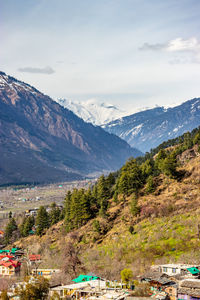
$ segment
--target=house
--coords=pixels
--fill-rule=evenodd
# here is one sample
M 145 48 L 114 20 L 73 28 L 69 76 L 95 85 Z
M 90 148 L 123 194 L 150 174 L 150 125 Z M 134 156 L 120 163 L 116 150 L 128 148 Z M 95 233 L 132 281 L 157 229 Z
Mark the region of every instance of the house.
M 0 261 L 7 261 L 11 259 L 14 259 L 14 256 L 13 255 L 5 254 L 0 254 Z
M 100 280 L 93 280 L 76 283 L 63 286 L 59 286 L 51 289 L 50 292 L 50 296 L 53 296 L 54 294 L 58 294 L 61 299 L 66 299 L 67 296 L 74 297 L 78 297 L 78 299 L 81 299 L 81 297 L 89 299 L 125 299 L 125 294 L 121 289 L 120 291 L 116 289 L 107 288 L 106 285 L 106 281 L 104 280 L 98 279 Z M 126 293 L 126 296 L 128 296 L 128 293 Z M 119 297 L 122 296 L 121 298 Z
M 161 293 L 161 297 L 163 297 L 162 292 L 163 292 L 165 296 L 168 295 L 168 299 L 172 300 L 176 300 L 177 290 L 177 285 L 175 281 L 171 279 L 169 275 L 154 271 L 150 271 L 143 275 L 143 276 L 141 279 L 141 281 L 145 281 L 149 283 L 152 295 L 152 297 L 157 296 Z
M 35 209 L 30 209 L 26 210 L 25 215 L 26 216 L 36 216 L 39 209 L 40 208 L 33 208 Z
M 97 280 L 101 278 L 97 276 L 83 275 L 82 274 L 80 275 L 76 278 L 71 281 L 74 281 L 76 283 L 84 282 L 93 280 Z
M 29 257 L 29 261 L 31 265 L 36 264 L 42 263 L 41 262 L 41 256 L 38 254 L 30 254 Z
M 40 269 L 34 268 L 36 269 L 33 269 L 31 273 L 32 273 L 33 276 L 42 276 L 48 279 L 51 279 L 52 276 L 60 272 L 60 270 L 58 269 Z
M 6 260 L 0 260 L 0 276 L 14 276 L 19 274 L 20 272 L 21 263 L 17 261 L 11 260 L 13 259 L 7 259 L 9 260 L 4 261 Z
M 199 300 L 200 298 L 200 280 L 198 279 L 186 279 L 182 281 L 181 281 L 179 285 L 178 291 L 178 295 L 177 299 L 180 300 Z
M 199 270 L 200 266 L 198 265 L 194 265 L 176 264 L 167 264 L 163 265 L 159 265 L 158 268 L 159 272 L 166 274 L 170 276 L 178 275 L 182 275 L 184 276 L 186 275 L 191 277 L 200 275 L 200 271 Z

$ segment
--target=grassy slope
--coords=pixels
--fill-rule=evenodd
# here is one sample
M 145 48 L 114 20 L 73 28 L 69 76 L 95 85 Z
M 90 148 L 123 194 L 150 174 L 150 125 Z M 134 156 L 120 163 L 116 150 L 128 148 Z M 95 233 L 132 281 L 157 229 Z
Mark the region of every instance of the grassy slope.
M 160 263 L 176 261 L 187 263 L 199 262 L 200 256 L 199 250 L 200 242 L 197 235 L 198 231 L 197 226 L 200 222 L 200 155 L 186 162 L 183 167 L 188 172 L 184 179 L 180 182 L 163 177 L 163 175 L 158 178 L 159 184 L 154 194 L 146 195 L 143 193 L 139 199 L 139 204 L 141 208 L 141 213 L 139 217 L 131 217 L 129 210 L 129 198 L 123 203 L 116 204 L 111 202 L 109 210 L 109 217 L 106 219 L 99 219 L 101 227 L 101 232 L 99 233 L 94 230 L 93 219 L 77 231 L 73 238 L 73 242 L 80 250 L 80 256 L 87 270 L 111 277 L 119 278 L 120 270 L 127 266 L 131 267 L 136 274 L 141 273 L 153 263 Z M 59 267 L 62 265 L 62 248 L 65 242 L 72 238 L 71 234 L 65 235 L 61 222 L 48 230 L 46 234 L 42 238 L 36 237 L 30 237 L 16 243 L 17 245 L 30 246 L 32 252 L 38 252 L 42 253 L 45 259 L 44 266 Z M 130 225 L 134 225 L 134 234 L 129 233 Z

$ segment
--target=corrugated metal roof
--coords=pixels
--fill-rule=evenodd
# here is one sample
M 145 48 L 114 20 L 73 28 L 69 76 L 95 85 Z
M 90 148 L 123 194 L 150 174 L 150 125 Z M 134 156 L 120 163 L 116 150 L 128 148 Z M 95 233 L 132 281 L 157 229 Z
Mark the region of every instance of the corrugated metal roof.
M 188 271 L 193 275 L 199 274 L 200 272 L 197 268 L 193 267 L 191 268 L 187 268 Z

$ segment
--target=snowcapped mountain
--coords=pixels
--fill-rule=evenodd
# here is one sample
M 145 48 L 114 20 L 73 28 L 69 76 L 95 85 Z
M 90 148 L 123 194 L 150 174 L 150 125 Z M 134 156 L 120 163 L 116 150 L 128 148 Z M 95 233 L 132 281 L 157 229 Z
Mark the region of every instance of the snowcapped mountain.
M 113 121 L 109 123 L 102 126 L 105 130 L 109 132 L 117 135 L 128 142 L 131 145 L 137 146 L 137 148 L 143 152 L 149 151 L 150 149 L 155 147 L 164 141 L 177 137 L 188 131 L 200 126 L 200 98 L 196 98 L 185 102 L 180 105 L 174 107 L 166 108 L 162 107 L 158 107 L 139 112 Z
M 84 178 L 89 175 L 118 169 L 130 156 L 137 156 L 143 154 L 136 149 L 131 148 L 126 142 L 115 135 L 110 134 L 106 132 L 101 128 L 85 122 L 71 111 L 63 107 L 31 86 L 1 72 L 0 73 L 0 180 L 0 184 L 31 183 L 35 182 L 40 183 L 64 181 Z
M 64 107 L 72 111 L 81 118 L 85 121 L 99 126 L 100 125 L 105 124 L 128 114 L 127 112 L 121 110 L 115 106 L 111 104 L 105 103 L 98 103 L 95 99 L 91 99 L 83 102 L 79 102 L 73 101 L 66 99 L 58 99 L 57 102 Z

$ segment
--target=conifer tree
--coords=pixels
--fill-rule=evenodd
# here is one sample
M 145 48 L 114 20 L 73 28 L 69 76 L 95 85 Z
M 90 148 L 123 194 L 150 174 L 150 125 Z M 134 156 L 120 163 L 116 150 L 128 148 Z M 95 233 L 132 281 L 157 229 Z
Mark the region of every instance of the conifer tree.
M 133 216 L 137 216 L 140 211 L 140 209 L 138 205 L 138 202 L 136 194 L 133 194 L 131 199 L 130 208 L 131 213 Z
M 155 190 L 155 186 L 154 182 L 153 177 L 151 174 L 147 179 L 146 192 L 149 193 L 153 193 Z
M 70 231 L 71 226 L 70 225 L 70 213 L 71 201 L 72 195 L 71 191 L 68 191 L 67 195 L 66 196 L 64 206 L 65 216 L 64 221 L 66 228 L 67 231 Z
M 47 212 L 44 206 L 40 206 L 39 210 L 37 214 L 36 221 L 36 231 L 37 235 L 42 235 L 42 233 L 43 233 L 45 229 L 49 228 L 49 217 Z
M 50 220 L 50 224 L 51 226 L 59 222 L 60 218 L 61 211 L 60 211 L 59 207 L 57 207 L 55 202 L 53 203 L 52 203 L 50 207 L 51 209 L 49 216 Z
M 86 191 L 82 191 L 82 194 L 80 196 L 80 201 L 81 217 L 81 225 L 82 225 L 91 218 L 91 217 L 90 200 L 89 195 L 84 192 Z
M 101 216 L 105 216 L 106 214 L 107 209 L 108 205 L 108 200 L 110 195 L 109 194 L 109 189 L 108 189 L 106 181 L 104 175 L 101 175 L 98 181 L 97 188 L 97 194 L 99 206 L 100 206 L 99 213 Z
M 5 230 L 5 241 L 7 245 L 9 243 L 11 238 L 12 238 L 13 232 L 17 230 L 18 228 L 16 222 L 14 218 L 10 218 Z
M 33 226 L 35 222 L 35 220 L 33 216 L 30 216 L 26 218 L 24 224 L 23 229 L 23 233 L 21 234 L 25 237 L 29 235 L 30 231 L 31 231 Z

